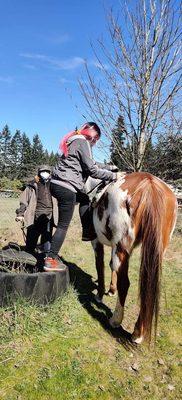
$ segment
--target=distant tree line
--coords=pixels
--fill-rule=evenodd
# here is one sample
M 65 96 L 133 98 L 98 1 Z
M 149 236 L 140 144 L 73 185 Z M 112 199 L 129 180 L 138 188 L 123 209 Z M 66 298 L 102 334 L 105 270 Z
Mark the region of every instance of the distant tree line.
M 146 151 L 145 158 L 142 169 L 143 171 L 147 171 L 165 180 L 177 180 L 182 178 L 182 144 L 181 125 L 181 121 L 176 119 L 171 118 L 171 124 L 164 127 L 163 133 L 159 133 L 155 140 L 155 142 L 151 140 L 148 143 Z M 118 166 L 120 170 L 124 170 L 129 172 L 133 172 L 133 169 L 128 166 L 133 164 L 132 158 L 137 150 L 137 143 L 133 140 L 131 152 L 131 145 L 129 146 L 127 142 L 127 133 L 123 116 L 119 116 L 118 120 L 115 127 L 112 131 L 113 140 L 111 146 L 111 161 Z M 125 150 L 122 157 L 118 151 L 118 147 Z M 116 142 L 118 146 L 114 146 Z
M 35 134 L 33 137 L 32 144 L 26 133 L 22 133 L 20 130 L 16 130 L 16 132 L 12 135 L 8 126 L 6 124 L 0 133 L 0 179 L 5 177 L 11 180 L 17 180 L 24 181 L 32 177 L 36 173 L 37 167 L 41 164 L 48 164 L 53 167 L 56 163 L 58 158 L 58 153 L 54 153 L 53 151 L 49 153 L 47 149 L 44 149 L 40 138 L 38 134 Z
M 53 151 L 49 153 L 43 146 L 39 134 L 34 134 L 32 143 L 27 135 L 18 130 L 12 135 L 7 124 L 0 133 L 0 187 L 3 188 L 9 187 L 12 180 L 17 189 L 21 187 L 21 182 L 25 182 L 33 177 L 36 172 L 39 165 L 44 163 L 54 167 L 58 160 L 59 155 Z M 149 141 L 146 151 L 144 164 L 142 169 L 151 173 L 165 180 L 177 180 L 181 178 L 182 144 L 181 125 L 180 121 L 171 119 L 171 125 L 168 124 L 163 133 L 158 134 L 155 142 Z M 113 140 L 110 149 L 110 160 L 113 164 L 117 165 L 119 169 L 129 172 L 133 172 L 133 169 L 129 167 L 133 162 L 132 158 L 137 150 L 137 143 L 133 140 L 131 152 L 131 144 L 128 146 L 127 137 L 127 132 L 124 119 L 121 114 L 111 132 Z M 124 150 L 124 153 L 119 152 L 118 148 Z M 11 188 L 15 187 L 11 183 Z

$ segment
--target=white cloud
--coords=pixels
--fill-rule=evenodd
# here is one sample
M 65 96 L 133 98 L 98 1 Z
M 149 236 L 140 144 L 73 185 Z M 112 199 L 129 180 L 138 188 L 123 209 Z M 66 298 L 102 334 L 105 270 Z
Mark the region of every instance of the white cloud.
M 59 78 L 59 82 L 64 85 L 65 84 L 74 84 L 78 82 L 76 80 L 72 80 L 62 77 L 63 78 Z
M 47 56 L 42 54 L 26 53 L 21 53 L 20 56 L 25 58 L 39 60 L 44 60 L 48 57 Z
M 48 39 L 49 42 L 53 44 L 61 44 L 69 42 L 71 40 L 69 35 L 67 34 L 57 34 L 50 36 Z
M 60 69 L 64 69 L 67 70 L 71 69 L 75 69 L 79 67 L 85 63 L 85 60 L 83 58 L 79 57 L 74 57 L 69 59 L 58 61 L 55 62 L 55 66 L 61 67 L 60 68 Z
M 46 66 L 61 70 L 73 70 L 78 68 L 82 66 L 86 63 L 86 60 L 82 57 L 77 56 L 64 59 L 60 59 L 49 56 L 45 54 L 37 53 L 21 53 L 20 56 L 28 60 L 32 60 L 36 62 L 40 62 L 44 67 Z M 106 64 L 101 65 L 97 60 L 88 60 L 87 62 L 88 66 L 96 68 L 98 70 L 108 70 L 110 65 Z M 35 65 L 30 67 L 26 68 L 36 69 Z
M 105 63 L 101 64 L 96 60 L 93 60 L 88 63 L 90 64 L 88 65 L 93 66 L 101 70 L 107 70 L 109 69 L 109 65 Z
M 24 64 L 24 66 L 26 69 L 35 70 L 37 69 L 34 65 L 30 64 Z
M 13 82 L 13 78 L 9 76 L 5 77 L 4 76 L 0 76 L 0 82 L 7 83 L 7 84 L 11 84 Z
M 79 67 L 85 63 L 85 61 L 83 58 L 79 57 L 75 57 L 64 59 L 58 59 L 48 56 L 44 54 L 26 53 L 21 53 L 20 56 L 25 58 L 28 59 L 36 60 L 44 63 L 45 64 L 61 70 L 71 70 L 75 69 Z
M 72 82 L 72 81 L 69 80 L 65 78 L 59 78 L 59 82 L 62 84 L 64 84 Z

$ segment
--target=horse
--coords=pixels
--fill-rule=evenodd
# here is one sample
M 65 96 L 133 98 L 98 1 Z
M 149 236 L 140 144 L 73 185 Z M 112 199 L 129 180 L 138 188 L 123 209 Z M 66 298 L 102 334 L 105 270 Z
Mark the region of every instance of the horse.
M 98 279 L 98 289 L 97 300 L 101 302 L 105 293 L 104 272 L 104 245 L 112 247 L 110 264 L 111 270 L 111 281 L 109 290 L 109 294 L 115 294 L 117 289 L 118 296 L 114 313 L 109 321 L 111 326 L 115 328 L 121 325 L 123 318 L 125 301 L 130 284 L 128 276 L 129 260 L 133 250 L 137 246 L 141 243 L 141 259 L 139 277 L 139 289 L 140 311 L 134 329 L 132 336 L 133 341 L 140 344 L 144 339 L 150 342 L 153 325 L 156 333 L 159 309 L 159 303 L 162 260 L 165 251 L 174 230 L 177 216 L 177 200 L 174 194 L 168 186 L 160 179 L 146 172 L 136 172 L 125 175 L 115 182 L 110 183 L 104 190 L 102 194 L 96 203 L 93 210 L 93 220 L 97 238 L 92 243 L 95 253 L 95 260 Z

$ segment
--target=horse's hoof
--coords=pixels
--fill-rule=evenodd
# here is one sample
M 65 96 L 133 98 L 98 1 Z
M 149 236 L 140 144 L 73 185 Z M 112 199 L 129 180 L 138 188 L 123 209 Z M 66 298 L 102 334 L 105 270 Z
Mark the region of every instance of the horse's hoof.
M 102 297 L 99 297 L 99 295 L 97 293 L 94 297 L 97 303 L 102 303 Z
M 112 316 L 109 320 L 109 323 L 112 328 L 116 328 L 120 327 L 120 323 L 116 321 L 115 321 L 113 317 Z
M 113 292 L 109 290 L 106 294 L 107 295 L 111 297 L 114 297 L 116 294 L 116 292 Z
M 132 342 L 137 344 L 141 344 L 143 342 L 144 338 L 143 336 L 137 337 L 133 335 L 132 336 Z

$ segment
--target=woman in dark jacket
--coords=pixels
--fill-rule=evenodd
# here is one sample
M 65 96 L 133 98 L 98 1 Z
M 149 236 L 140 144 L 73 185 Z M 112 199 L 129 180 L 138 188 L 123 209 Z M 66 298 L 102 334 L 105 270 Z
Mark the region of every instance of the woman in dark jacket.
M 27 230 L 26 241 L 26 246 L 25 250 L 29 253 L 34 254 L 37 244 L 40 235 L 41 238 L 41 243 L 45 253 L 50 249 L 50 244 L 52 237 L 52 231 L 57 222 L 57 206 L 56 201 L 51 195 L 50 189 L 51 167 L 47 165 L 41 165 L 38 169 L 38 173 L 35 177 L 34 180 L 28 183 L 25 189 L 22 193 L 20 199 L 20 207 L 16 211 L 16 221 L 21 221 Z
M 86 180 L 89 176 L 109 182 L 117 179 L 117 174 L 107 170 L 99 168 L 92 158 L 91 148 L 99 139 L 101 134 L 100 129 L 96 123 L 88 122 L 79 129 L 72 132 L 64 137 L 60 145 L 62 152 L 58 165 L 53 171 L 51 182 L 51 194 L 57 199 L 58 203 L 59 216 L 57 228 L 53 236 L 49 255 L 45 260 L 44 271 L 51 271 L 63 269 L 66 267 L 62 264 L 58 256 L 59 251 L 65 238 L 74 210 L 75 204 L 80 203 L 79 211 L 83 230 L 82 236 L 82 240 L 92 240 L 96 238 L 93 226 L 92 218 L 92 214 L 90 211 L 90 203 L 88 195 L 84 192 L 84 185 Z

